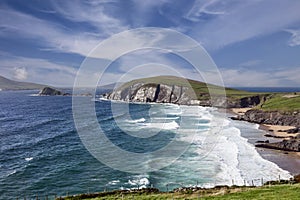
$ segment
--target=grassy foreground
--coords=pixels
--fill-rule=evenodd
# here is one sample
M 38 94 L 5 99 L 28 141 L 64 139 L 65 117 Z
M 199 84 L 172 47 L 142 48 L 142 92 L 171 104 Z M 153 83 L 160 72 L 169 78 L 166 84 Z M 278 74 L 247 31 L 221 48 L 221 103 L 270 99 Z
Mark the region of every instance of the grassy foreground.
M 125 193 L 120 192 L 116 192 L 98 193 L 99 197 L 88 197 L 88 195 L 81 195 L 74 197 L 59 198 L 60 200 L 63 199 L 67 200 L 68 199 L 78 200 L 81 199 L 102 200 L 123 199 L 134 199 L 143 200 L 150 199 L 148 200 L 181 199 L 204 199 L 208 200 L 215 199 L 227 199 L 234 200 L 247 199 L 268 200 L 272 199 L 289 200 L 295 200 L 300 198 L 300 183 L 296 184 L 286 184 L 276 185 L 257 187 L 222 187 L 211 189 L 203 189 L 195 191 L 190 190 L 183 192 L 148 192 L 137 192 L 133 193 L 129 192 Z

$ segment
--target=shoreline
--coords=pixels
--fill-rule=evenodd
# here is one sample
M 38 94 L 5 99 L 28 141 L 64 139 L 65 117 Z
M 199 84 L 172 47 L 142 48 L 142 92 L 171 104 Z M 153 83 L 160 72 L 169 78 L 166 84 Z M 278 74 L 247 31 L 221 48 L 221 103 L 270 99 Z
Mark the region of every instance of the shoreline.
M 296 175 L 300 173 L 300 152 L 296 152 L 281 150 L 270 149 L 268 148 L 256 147 L 257 152 L 265 159 L 270 161 L 276 164 L 281 168 L 290 172 L 292 175 Z M 284 139 L 288 139 L 292 136 L 299 134 L 300 133 L 289 133 L 286 131 L 296 127 L 292 126 L 282 126 L 278 125 L 262 124 L 249 122 L 247 123 L 257 124 L 258 126 L 258 130 L 263 131 L 262 139 L 263 138 L 266 142 L 266 140 L 270 140 L 276 142 L 281 141 Z M 227 108 L 227 113 L 231 116 L 243 115 L 246 111 L 252 109 L 250 108 L 229 108 L 228 110 Z M 255 143 L 252 145 L 258 144 L 260 143 Z M 270 135 L 267 138 L 266 135 Z M 236 120 L 239 121 L 241 120 Z

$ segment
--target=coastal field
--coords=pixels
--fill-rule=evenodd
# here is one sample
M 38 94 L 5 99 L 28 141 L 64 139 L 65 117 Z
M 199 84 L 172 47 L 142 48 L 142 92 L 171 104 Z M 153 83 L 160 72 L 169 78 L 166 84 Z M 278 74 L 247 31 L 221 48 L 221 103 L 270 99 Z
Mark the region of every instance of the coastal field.
M 300 183 L 291 185 L 289 184 L 276 185 L 257 187 L 222 187 L 215 189 L 208 189 L 204 190 L 196 191 L 189 190 L 184 192 L 159 192 L 149 193 L 141 191 L 142 192 L 121 193 L 123 192 L 108 193 L 88 194 L 84 194 L 76 196 L 61 198 L 57 198 L 57 200 L 79 200 L 83 199 L 98 200 L 128 199 L 151 200 L 184 199 L 193 200 L 193 199 L 216 200 L 220 199 L 225 200 L 239 200 L 243 199 L 262 200 L 278 199 L 283 200 L 295 200 L 299 199 L 300 193 Z

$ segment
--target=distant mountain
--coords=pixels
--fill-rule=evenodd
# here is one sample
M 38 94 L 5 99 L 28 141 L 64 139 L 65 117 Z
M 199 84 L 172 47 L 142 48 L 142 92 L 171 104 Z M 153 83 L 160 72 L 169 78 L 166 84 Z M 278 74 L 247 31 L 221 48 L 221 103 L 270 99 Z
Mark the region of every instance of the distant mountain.
M 25 90 L 40 89 L 44 88 L 46 85 L 39 84 L 27 82 L 23 82 L 15 81 L 8 79 L 2 76 L 0 76 L 0 90 Z

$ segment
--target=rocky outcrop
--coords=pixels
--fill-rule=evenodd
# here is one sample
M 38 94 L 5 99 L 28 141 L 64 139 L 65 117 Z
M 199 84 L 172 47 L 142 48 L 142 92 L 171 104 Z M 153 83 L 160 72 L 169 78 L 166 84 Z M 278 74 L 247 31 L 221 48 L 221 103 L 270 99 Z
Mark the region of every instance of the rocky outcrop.
M 259 147 L 274 149 L 278 150 L 291 151 L 300 152 L 300 135 L 297 135 L 297 136 L 291 139 L 285 140 L 280 141 L 282 142 L 270 143 L 263 143 L 257 144 L 254 146 Z
M 60 95 L 64 95 L 64 93 L 60 91 L 53 88 L 48 87 L 44 87 L 39 93 L 38 95 L 41 96 L 53 96 Z
M 287 114 L 281 113 L 277 111 L 266 111 L 255 109 L 251 109 L 253 110 L 249 110 L 243 115 L 231 118 L 233 119 L 246 121 L 260 124 L 264 123 L 265 124 L 279 125 L 290 126 L 300 127 L 300 114 L 299 112 L 289 113 Z
M 196 96 L 192 94 L 191 89 L 187 87 L 180 86 L 174 85 L 159 84 L 153 83 L 137 83 L 125 88 L 119 88 L 110 93 L 104 95 L 107 99 L 114 100 L 120 100 L 130 102 L 147 102 L 166 103 L 170 103 L 188 105 L 201 105 L 201 101 L 197 100 Z M 203 104 L 208 104 L 208 101 L 203 101 Z
M 227 99 L 227 107 L 230 108 L 241 108 L 254 107 L 260 104 L 261 104 L 266 100 L 267 96 L 265 95 L 254 95 L 256 96 L 245 97 L 238 99 Z

